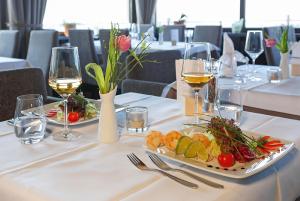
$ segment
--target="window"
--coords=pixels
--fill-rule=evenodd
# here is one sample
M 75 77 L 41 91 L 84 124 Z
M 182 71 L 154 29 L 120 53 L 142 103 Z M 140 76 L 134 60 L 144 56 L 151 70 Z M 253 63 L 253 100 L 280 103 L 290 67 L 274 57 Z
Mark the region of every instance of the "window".
M 63 22 L 72 23 L 77 23 L 79 28 L 88 28 L 92 29 L 97 30 L 101 28 L 110 28 L 110 22 L 119 23 L 121 27 L 127 25 L 129 23 L 128 14 L 129 11 L 128 6 L 128 1 L 124 0 L 86 0 L 82 1 L 66 0 L 48 0 L 47 3 L 44 20 L 44 28 L 48 28 L 55 29 L 61 31 L 63 30 Z
M 300 13 L 297 7 L 299 3 L 299 0 L 286 0 L 282 1 L 266 0 L 263 1 L 259 0 L 247 0 L 246 3 L 246 27 L 257 27 L 276 26 L 288 23 L 287 22 L 287 17 L 289 14 L 290 20 L 290 24 L 296 27 L 300 27 Z
M 210 1 L 204 0 L 157 0 L 157 24 L 168 24 L 168 22 L 173 25 L 173 21 L 178 20 L 182 14 L 187 15 L 186 25 L 192 27 L 196 25 L 218 25 L 221 23 L 223 27 L 231 27 L 232 23 L 239 20 L 240 10 L 240 0 L 208 0 Z

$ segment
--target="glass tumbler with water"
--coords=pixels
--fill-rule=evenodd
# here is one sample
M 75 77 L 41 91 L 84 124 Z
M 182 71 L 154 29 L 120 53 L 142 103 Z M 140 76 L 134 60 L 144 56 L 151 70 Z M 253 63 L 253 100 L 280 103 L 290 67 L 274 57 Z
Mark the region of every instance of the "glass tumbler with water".
M 36 94 L 29 94 L 27 95 L 22 95 L 17 97 L 16 109 L 14 119 L 14 129 L 16 136 L 20 139 L 21 143 L 26 144 L 32 144 L 40 142 L 44 137 L 46 125 L 46 119 L 43 106 L 43 99 L 42 95 Z
M 233 119 L 236 123 L 238 125 L 240 124 L 241 116 L 243 109 L 241 97 L 241 93 L 240 86 L 235 84 L 227 84 L 221 83 L 223 84 L 219 84 L 217 91 L 216 111 L 218 115 L 224 118 L 229 119 Z

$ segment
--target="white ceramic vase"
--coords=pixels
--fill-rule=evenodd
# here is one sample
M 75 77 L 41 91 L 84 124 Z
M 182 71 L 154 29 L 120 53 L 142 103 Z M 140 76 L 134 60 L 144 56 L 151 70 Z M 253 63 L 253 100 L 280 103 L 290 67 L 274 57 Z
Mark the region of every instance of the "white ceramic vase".
M 280 61 L 280 65 L 279 65 L 281 69 L 282 75 L 282 79 L 288 79 L 289 77 L 289 63 L 288 58 L 289 54 L 288 52 L 286 53 L 280 53 L 281 58 Z
M 101 101 L 100 115 L 99 119 L 98 130 L 98 139 L 100 143 L 105 143 L 107 144 L 116 142 L 120 139 L 119 138 L 117 127 L 117 121 L 114 103 L 114 99 L 116 94 L 117 87 L 109 93 L 103 94 L 100 93 Z

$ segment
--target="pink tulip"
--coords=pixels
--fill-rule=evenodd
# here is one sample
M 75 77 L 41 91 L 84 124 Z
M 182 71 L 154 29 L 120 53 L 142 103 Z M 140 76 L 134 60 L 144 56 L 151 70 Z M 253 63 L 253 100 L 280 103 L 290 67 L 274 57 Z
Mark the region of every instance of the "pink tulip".
M 270 48 L 275 46 L 277 42 L 276 41 L 274 38 L 268 38 L 270 39 L 265 39 L 266 47 L 270 47 Z
M 130 49 L 131 44 L 131 40 L 129 36 L 121 35 L 117 37 L 117 45 L 120 51 L 124 52 L 128 51 L 129 47 Z

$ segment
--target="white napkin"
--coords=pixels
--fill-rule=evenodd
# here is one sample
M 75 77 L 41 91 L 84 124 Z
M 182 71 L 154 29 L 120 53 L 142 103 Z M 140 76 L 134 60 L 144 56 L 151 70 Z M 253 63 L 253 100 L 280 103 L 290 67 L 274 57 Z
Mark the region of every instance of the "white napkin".
M 223 46 L 223 54 L 221 58 L 220 59 L 222 63 L 221 66 L 221 76 L 229 77 L 233 77 L 236 69 L 237 65 L 235 57 L 234 45 L 227 33 L 224 33 Z
M 156 39 L 154 35 L 154 27 L 152 26 L 145 32 L 149 35 L 149 38 L 151 41 L 155 41 Z

